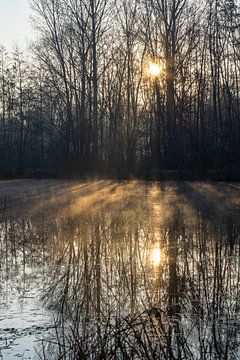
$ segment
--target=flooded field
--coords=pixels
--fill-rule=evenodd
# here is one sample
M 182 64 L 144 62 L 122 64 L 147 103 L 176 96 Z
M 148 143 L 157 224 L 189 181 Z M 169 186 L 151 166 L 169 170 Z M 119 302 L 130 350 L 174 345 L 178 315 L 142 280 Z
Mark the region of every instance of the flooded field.
M 74 182 L 47 180 L 38 181 L 22 180 L 0 182 L 0 360 L 24 359 L 236 359 L 240 359 L 240 185 L 236 183 L 144 182 L 114 182 L 110 181 Z

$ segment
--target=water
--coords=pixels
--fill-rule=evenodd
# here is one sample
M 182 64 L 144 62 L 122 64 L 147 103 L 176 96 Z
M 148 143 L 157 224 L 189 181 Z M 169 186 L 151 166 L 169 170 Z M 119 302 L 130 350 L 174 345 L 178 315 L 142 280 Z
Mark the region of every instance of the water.
M 240 322 L 239 318 L 240 306 L 239 286 L 240 280 L 240 184 L 172 182 L 154 183 L 98 181 L 85 183 L 47 180 L 29 181 L 0 182 L 0 196 L 3 202 L 7 197 L 7 207 L 0 225 L 0 284 L 0 359 L 57 359 L 61 356 L 65 359 L 87 358 L 128 359 L 240 359 Z

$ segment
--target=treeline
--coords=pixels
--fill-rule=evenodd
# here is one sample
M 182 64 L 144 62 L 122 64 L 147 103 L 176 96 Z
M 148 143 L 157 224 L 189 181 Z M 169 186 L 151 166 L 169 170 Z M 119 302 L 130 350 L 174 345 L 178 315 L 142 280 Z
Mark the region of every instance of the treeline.
M 240 5 L 238 0 L 205 0 L 199 3 L 189 0 L 32 0 L 33 24 L 38 32 L 38 40 L 32 44 L 28 54 L 22 54 L 18 49 L 12 54 L 7 54 L 4 49 L 0 49 L 0 166 L 2 174 L 13 175 L 32 173 L 67 173 L 86 174 L 103 172 L 122 176 L 135 175 L 158 176 L 161 170 L 196 170 L 200 171 L 222 169 L 226 171 L 240 171 L 240 106 L 239 93 L 240 81 Z M 157 64 L 161 72 L 154 74 L 149 72 L 150 63 Z

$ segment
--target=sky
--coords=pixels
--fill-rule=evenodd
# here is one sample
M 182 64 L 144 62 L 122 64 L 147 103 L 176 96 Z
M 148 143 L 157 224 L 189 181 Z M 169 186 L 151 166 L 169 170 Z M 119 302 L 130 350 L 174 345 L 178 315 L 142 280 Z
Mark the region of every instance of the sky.
M 33 36 L 29 17 L 31 13 L 30 0 L 0 0 L 0 45 L 2 45 L 9 51 L 13 49 L 15 43 L 17 43 L 21 49 L 25 48 L 27 43 Z

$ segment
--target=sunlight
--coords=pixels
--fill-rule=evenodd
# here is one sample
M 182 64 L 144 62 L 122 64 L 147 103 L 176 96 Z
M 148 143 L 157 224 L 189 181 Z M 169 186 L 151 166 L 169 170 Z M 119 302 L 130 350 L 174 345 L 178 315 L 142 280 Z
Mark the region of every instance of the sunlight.
M 148 67 L 148 72 L 149 76 L 153 77 L 157 77 L 160 76 L 161 72 L 161 68 L 159 64 L 151 62 Z
M 152 249 L 151 258 L 153 265 L 156 266 L 160 264 L 161 260 L 161 254 L 160 249 L 156 247 L 157 248 L 154 248 Z

